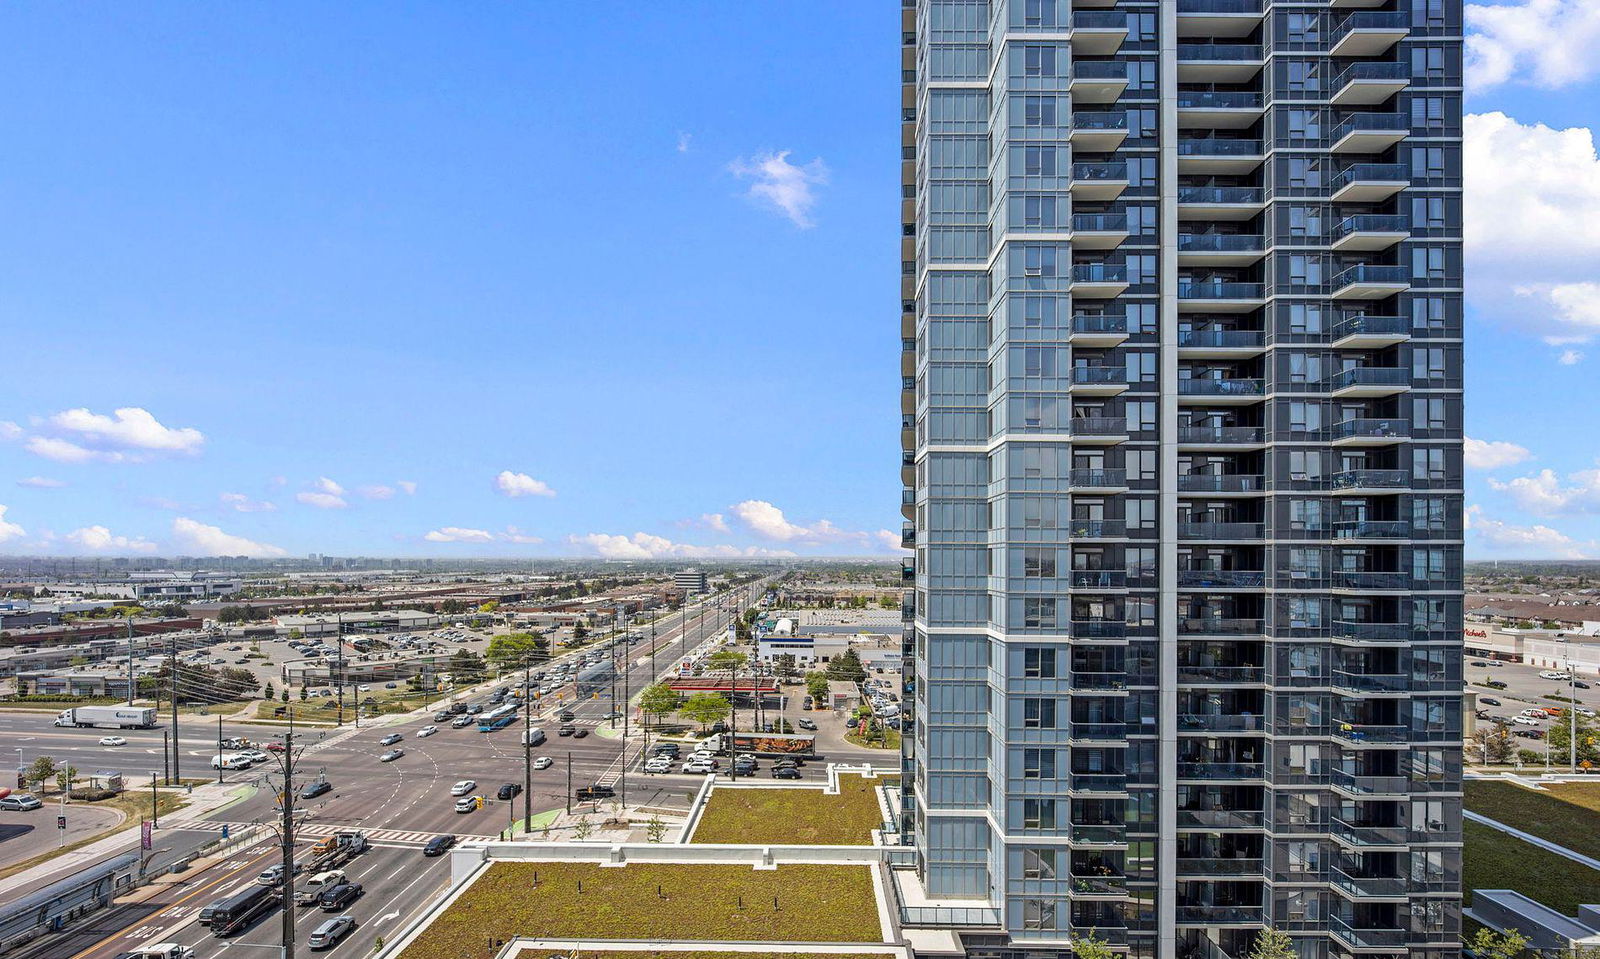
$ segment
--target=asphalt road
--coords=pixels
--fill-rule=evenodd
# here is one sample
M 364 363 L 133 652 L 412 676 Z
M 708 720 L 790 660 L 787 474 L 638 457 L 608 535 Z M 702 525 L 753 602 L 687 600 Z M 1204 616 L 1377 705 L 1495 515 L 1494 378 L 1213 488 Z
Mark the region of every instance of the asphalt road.
M 534 720 L 550 738 L 532 754 L 553 759 L 552 767 L 532 773 L 531 801 L 499 802 L 492 799 L 500 784 L 523 780 L 522 721 L 492 734 L 440 724 L 436 735 L 418 739 L 416 731 L 432 722 L 431 716 L 367 728 L 337 742 L 321 742 L 338 730 L 306 729 L 297 782 L 325 774 L 334 788 L 319 798 L 300 802 L 307 842 L 334 829 L 365 829 L 376 847 L 352 862 L 351 877 L 367 886 L 366 895 L 349 909 L 361 927 L 333 952 L 350 956 L 369 951 L 374 936 L 400 927 L 411 908 L 426 901 L 446 878 L 447 868 L 421 856 L 420 847 L 435 834 L 494 837 L 527 807 L 535 814 L 566 804 L 569 761 L 574 789 L 620 771 L 621 739 L 600 732 L 607 715 L 622 702 L 624 687 L 636 693 L 709 636 L 721 631 L 715 617 L 690 609 L 687 630 L 678 614 L 656 623 L 655 673 L 651 668 L 649 639 L 627 648 L 627 682 L 619 676 L 615 702 L 608 695 L 576 702 L 569 695 L 535 704 Z M 110 912 L 60 946 L 39 952 L 40 959 L 98 959 L 134 945 L 165 941 L 164 932 L 233 885 L 250 881 L 277 851 L 265 845 L 184 880 L 181 888 L 136 909 L 123 921 Z M 24 748 L 23 762 L 42 752 L 86 770 L 114 768 L 135 779 L 161 770 L 161 731 L 123 731 L 128 746 L 100 747 L 96 741 L 111 730 L 54 729 L 51 714 L 0 713 L 0 740 Z M 198 821 L 185 818 L 182 812 L 164 818 L 156 834 L 157 867 L 218 836 L 224 823 L 238 825 L 277 820 L 273 790 L 258 788 L 277 767 L 272 765 L 225 773 L 226 780 L 241 785 L 242 798 Z M 184 775 L 215 774 L 208 765 L 216 750 L 215 723 L 180 720 Z M 701 777 L 630 775 L 624 780 L 632 801 L 669 801 L 682 806 Z M 449 786 L 462 778 L 477 781 L 476 793 L 490 797 L 483 810 L 456 814 Z M 195 946 L 199 959 L 219 955 L 230 946 L 192 923 L 176 939 Z M 232 942 L 259 945 L 278 942 L 280 921 L 275 913 Z M 283 733 L 280 727 L 223 723 L 223 734 L 258 739 Z M 399 732 L 407 755 L 392 763 L 379 762 L 381 736 Z M 582 738 L 556 736 L 555 713 L 571 708 L 577 725 L 591 733 Z M 300 942 L 325 916 L 314 909 L 296 919 Z M 53 807 L 5 816 L 54 818 Z

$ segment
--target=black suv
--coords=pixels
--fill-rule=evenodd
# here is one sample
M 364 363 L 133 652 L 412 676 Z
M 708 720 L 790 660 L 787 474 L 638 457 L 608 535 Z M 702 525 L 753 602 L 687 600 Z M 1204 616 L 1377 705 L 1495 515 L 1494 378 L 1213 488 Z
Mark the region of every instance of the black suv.
M 423 855 L 427 857 L 435 857 L 441 855 L 450 849 L 457 841 L 455 835 L 445 834 L 434 837 L 426 844 L 423 850 Z
M 326 912 L 337 911 L 346 907 L 361 895 L 363 890 L 360 883 L 341 883 L 326 890 L 319 895 L 318 900 L 319 908 Z
M 522 792 L 522 787 L 520 784 L 507 782 L 499 788 L 497 795 L 497 799 L 502 800 L 507 800 L 512 799 Z

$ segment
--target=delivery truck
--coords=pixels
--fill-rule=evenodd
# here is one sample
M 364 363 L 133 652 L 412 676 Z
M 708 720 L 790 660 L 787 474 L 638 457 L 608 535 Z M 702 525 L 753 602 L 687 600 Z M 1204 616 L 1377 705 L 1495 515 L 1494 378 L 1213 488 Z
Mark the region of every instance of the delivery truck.
M 66 709 L 60 712 L 54 722 L 56 727 L 109 727 L 139 729 L 154 728 L 157 720 L 157 710 L 152 707 L 110 706 L 83 706 Z

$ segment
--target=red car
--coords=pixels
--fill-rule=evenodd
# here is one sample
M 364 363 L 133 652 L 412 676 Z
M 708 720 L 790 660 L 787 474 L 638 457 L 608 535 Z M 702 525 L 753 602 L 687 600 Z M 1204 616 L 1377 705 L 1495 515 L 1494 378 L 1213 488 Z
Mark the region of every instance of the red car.
M 286 748 L 283 743 L 274 741 L 265 744 L 262 748 L 269 752 L 283 752 Z

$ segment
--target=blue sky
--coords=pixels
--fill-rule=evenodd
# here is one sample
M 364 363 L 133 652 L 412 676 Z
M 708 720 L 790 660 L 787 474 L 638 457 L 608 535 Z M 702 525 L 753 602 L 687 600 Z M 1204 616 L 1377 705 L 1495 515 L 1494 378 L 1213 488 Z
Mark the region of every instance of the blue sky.
M 638 3 L 218 7 L 147 2 L 65 19 L 59 6 L 19 2 L 0 9 L 1 121 L 7 136 L 0 314 L 8 363 L 0 389 L 0 552 L 663 556 L 888 553 L 898 525 L 898 4 L 809 0 L 806 4 Z M 1589 131 L 1600 121 L 1600 6 L 1583 0 L 1532 0 L 1474 9 L 1469 168 L 1468 428 L 1472 556 L 1600 555 L 1593 371 L 1600 357 L 1600 173 Z

